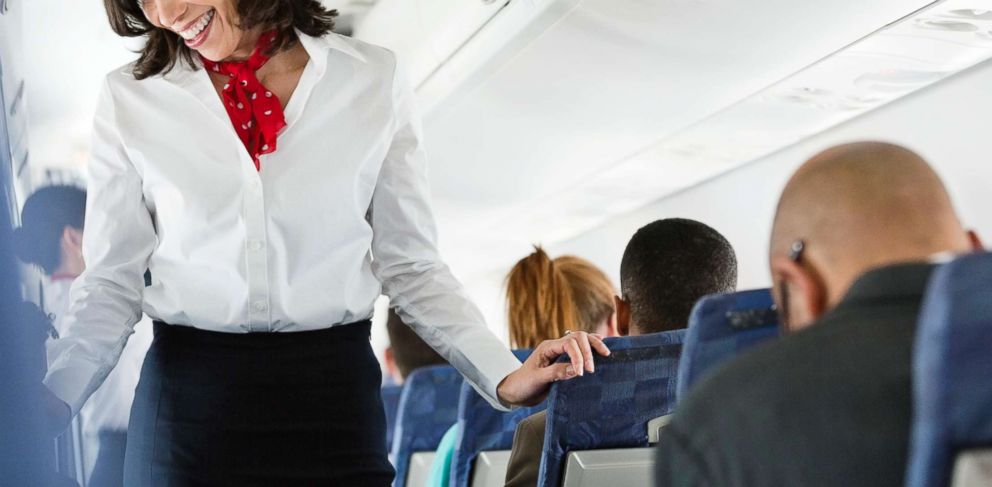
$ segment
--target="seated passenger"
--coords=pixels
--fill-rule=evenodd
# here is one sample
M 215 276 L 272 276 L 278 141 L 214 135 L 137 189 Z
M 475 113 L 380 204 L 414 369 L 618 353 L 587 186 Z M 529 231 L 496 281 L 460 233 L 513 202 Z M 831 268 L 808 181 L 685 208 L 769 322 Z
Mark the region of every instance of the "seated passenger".
M 44 310 L 52 320 L 52 341 L 66 332 L 62 317 L 69 303 L 69 291 L 73 282 L 85 269 L 82 252 L 82 239 L 85 215 L 86 191 L 72 186 L 48 186 L 35 191 L 25 202 L 22 212 L 22 226 L 16 230 L 15 241 L 18 257 L 25 263 L 36 265 L 46 275 L 42 298 Z M 79 415 L 82 427 L 82 456 L 87 479 L 85 485 L 96 487 L 123 485 L 123 464 L 128 422 L 135 389 L 144 357 L 152 340 L 151 324 L 141 322 L 135 329 L 135 334 L 128 340 L 118 364 L 81 410 Z
M 657 486 L 894 486 L 903 485 L 911 411 L 911 355 L 921 298 L 934 262 L 944 255 L 971 251 L 978 246 L 977 238 L 963 229 L 941 180 L 922 158 L 906 149 L 884 143 L 858 143 L 833 148 L 809 160 L 789 181 L 779 202 L 771 238 L 770 263 L 774 293 L 788 337 L 742 356 L 703 380 L 679 407 L 670 425 L 663 430 L 657 458 Z
M 394 310 L 389 308 L 386 326 L 390 342 L 384 353 L 384 364 L 391 384 L 401 385 L 409 374 L 418 368 L 434 365 L 444 364 L 448 362 L 422 340 L 409 326 L 405 325 Z
M 614 336 L 617 325 L 614 304 L 615 288 L 607 276 L 590 262 L 575 256 L 565 255 L 552 260 L 543 249 L 537 247 L 534 252 L 517 262 L 507 277 L 507 302 L 509 337 L 512 348 L 532 348 L 545 340 L 559 338 L 569 331 L 579 330 L 606 336 Z M 450 467 L 458 431 L 456 426 L 451 427 L 443 437 L 437 451 L 427 486 L 448 487 Z
M 737 279 L 737 263 L 735 253 L 731 245 L 719 232 L 700 222 L 684 219 L 665 219 L 656 221 L 638 230 L 627 245 L 622 258 L 620 272 L 622 297 L 616 297 L 618 331 L 620 335 L 640 335 L 681 329 L 686 327 L 692 307 L 702 296 L 735 291 Z M 540 412 L 526 419 L 517 426 L 505 481 L 507 487 L 532 487 L 537 484 L 546 422 L 546 412 Z

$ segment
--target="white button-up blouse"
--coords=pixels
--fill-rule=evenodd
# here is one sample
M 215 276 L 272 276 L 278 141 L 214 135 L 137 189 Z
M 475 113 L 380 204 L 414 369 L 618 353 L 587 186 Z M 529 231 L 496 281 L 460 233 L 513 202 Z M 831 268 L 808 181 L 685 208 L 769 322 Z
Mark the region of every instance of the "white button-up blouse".
M 179 65 L 169 73 L 136 81 L 127 67 L 107 75 L 95 118 L 83 249 L 87 269 L 72 287 L 66 336 L 52 343 L 54 359 L 44 383 L 76 412 L 109 373 L 142 313 L 170 324 L 231 333 L 286 332 L 318 329 L 370 318 L 378 294 L 388 295 L 406 323 L 459 370 L 497 408 L 496 385 L 520 364 L 486 327 L 480 312 L 439 257 L 425 171 L 426 162 L 411 90 L 405 85 L 390 51 L 335 34 L 314 38 L 298 33 L 310 59 L 285 110 L 288 125 L 279 136 L 277 152 L 262 156 L 260 173 L 240 140 L 205 70 Z M 145 287 L 143 277 L 146 268 L 151 271 L 152 285 Z

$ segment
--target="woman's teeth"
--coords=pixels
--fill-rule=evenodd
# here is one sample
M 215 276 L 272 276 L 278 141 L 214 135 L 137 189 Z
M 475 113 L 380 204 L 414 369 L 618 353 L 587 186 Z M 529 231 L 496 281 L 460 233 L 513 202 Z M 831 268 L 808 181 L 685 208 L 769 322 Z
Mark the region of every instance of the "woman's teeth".
M 211 9 L 200 17 L 196 23 L 186 30 L 178 32 L 179 35 L 186 40 L 193 40 L 199 35 L 210 22 L 214 14 L 214 10 Z

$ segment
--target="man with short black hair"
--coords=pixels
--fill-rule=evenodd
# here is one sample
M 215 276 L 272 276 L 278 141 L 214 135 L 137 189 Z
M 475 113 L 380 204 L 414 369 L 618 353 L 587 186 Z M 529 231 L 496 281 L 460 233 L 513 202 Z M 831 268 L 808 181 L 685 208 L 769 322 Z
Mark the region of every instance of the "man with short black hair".
M 621 263 L 620 276 L 622 297 L 616 297 L 617 317 L 617 333 L 622 336 L 635 336 L 685 328 L 692 308 L 699 299 L 710 294 L 731 292 L 735 290 L 737 279 L 737 260 L 733 248 L 723 235 L 707 225 L 693 220 L 672 218 L 655 221 L 638 230 L 627 244 Z M 546 422 L 546 412 L 540 412 L 522 421 L 517 427 L 506 476 L 506 487 L 533 487 L 537 483 Z
M 737 262 L 734 249 L 722 234 L 704 224 L 690 219 L 673 218 L 655 221 L 639 229 L 627 244 L 621 263 L 621 297 L 617 298 L 618 335 L 639 335 L 685 328 L 692 308 L 702 296 L 735 291 L 737 280 Z

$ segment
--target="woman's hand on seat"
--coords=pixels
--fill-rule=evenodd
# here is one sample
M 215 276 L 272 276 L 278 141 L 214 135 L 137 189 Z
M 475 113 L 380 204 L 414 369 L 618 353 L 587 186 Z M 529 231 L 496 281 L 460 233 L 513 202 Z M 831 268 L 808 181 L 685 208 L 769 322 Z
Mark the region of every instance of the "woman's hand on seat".
M 558 339 L 545 341 L 538 345 L 521 367 L 504 378 L 497 388 L 497 393 L 501 401 L 508 405 L 527 406 L 537 404 L 545 398 L 552 383 L 561 380 L 566 380 L 589 373 L 595 373 L 595 364 L 593 350 L 600 355 L 607 356 L 611 353 L 604 343 L 600 335 L 577 331 Z M 571 361 L 563 363 L 555 363 L 558 357 L 567 353 Z

